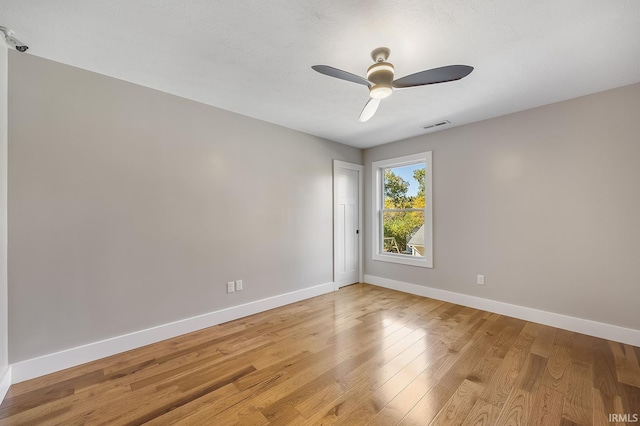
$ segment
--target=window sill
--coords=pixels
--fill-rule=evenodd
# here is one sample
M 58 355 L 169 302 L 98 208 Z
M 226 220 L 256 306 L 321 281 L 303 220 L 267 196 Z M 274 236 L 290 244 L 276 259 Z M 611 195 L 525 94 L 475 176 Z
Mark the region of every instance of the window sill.
M 418 258 L 410 256 L 401 255 L 393 254 L 388 254 L 373 254 L 373 260 L 394 263 L 415 266 L 427 268 L 433 268 L 433 265 L 431 261 L 425 257 L 423 258 Z

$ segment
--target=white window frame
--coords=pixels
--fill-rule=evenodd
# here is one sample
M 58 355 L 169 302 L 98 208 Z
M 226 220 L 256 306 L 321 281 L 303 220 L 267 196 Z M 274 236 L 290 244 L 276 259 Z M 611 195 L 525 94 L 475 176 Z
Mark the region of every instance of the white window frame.
M 372 256 L 373 260 L 403 264 L 428 268 L 433 268 L 433 223 L 432 152 L 428 151 L 421 153 L 372 162 L 372 188 L 374 192 L 372 199 Z M 424 258 L 400 254 L 383 252 L 383 236 L 382 213 L 384 198 L 383 190 L 384 180 L 384 169 L 409 165 L 418 163 L 425 163 L 425 185 L 424 234 L 425 248 Z

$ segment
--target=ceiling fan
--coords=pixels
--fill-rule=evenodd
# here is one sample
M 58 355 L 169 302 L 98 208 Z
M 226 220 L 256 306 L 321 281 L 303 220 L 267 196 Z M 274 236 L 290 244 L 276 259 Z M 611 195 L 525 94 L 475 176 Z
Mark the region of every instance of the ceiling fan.
M 462 79 L 473 71 L 473 67 L 465 65 L 451 65 L 427 70 L 416 73 L 394 80 L 394 66 L 387 61 L 390 54 L 390 49 L 385 47 L 378 47 L 371 52 L 371 56 L 375 63 L 368 68 L 366 79 L 357 75 L 325 65 L 315 65 L 311 68 L 318 72 L 329 76 L 368 86 L 370 98 L 364 107 L 359 117 L 359 122 L 364 122 L 370 119 L 375 113 L 381 100 L 391 95 L 394 88 L 406 88 L 446 82 Z

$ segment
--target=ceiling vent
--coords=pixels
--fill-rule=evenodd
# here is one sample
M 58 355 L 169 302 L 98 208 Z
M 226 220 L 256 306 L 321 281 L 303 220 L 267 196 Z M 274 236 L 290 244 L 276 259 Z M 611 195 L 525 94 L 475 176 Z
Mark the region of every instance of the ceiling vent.
M 450 124 L 450 121 L 446 120 L 443 121 L 423 126 L 424 129 L 429 129 L 446 125 Z

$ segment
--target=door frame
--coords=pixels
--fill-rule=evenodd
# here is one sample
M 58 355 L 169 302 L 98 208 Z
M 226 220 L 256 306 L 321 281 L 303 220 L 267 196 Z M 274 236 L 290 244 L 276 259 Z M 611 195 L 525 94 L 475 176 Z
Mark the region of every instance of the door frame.
M 358 239 L 357 243 L 358 249 L 358 281 L 363 282 L 364 277 L 363 273 L 364 267 L 363 263 L 364 259 L 363 246 L 363 193 L 364 189 L 363 184 L 364 165 L 361 165 L 333 159 L 333 163 L 333 274 L 334 290 L 337 291 L 342 285 L 338 284 L 336 278 L 336 252 L 336 242 L 339 240 L 337 234 L 338 230 L 336 225 L 338 205 L 336 172 L 338 168 L 354 170 L 358 172 L 358 198 L 357 202 L 358 210 Z

